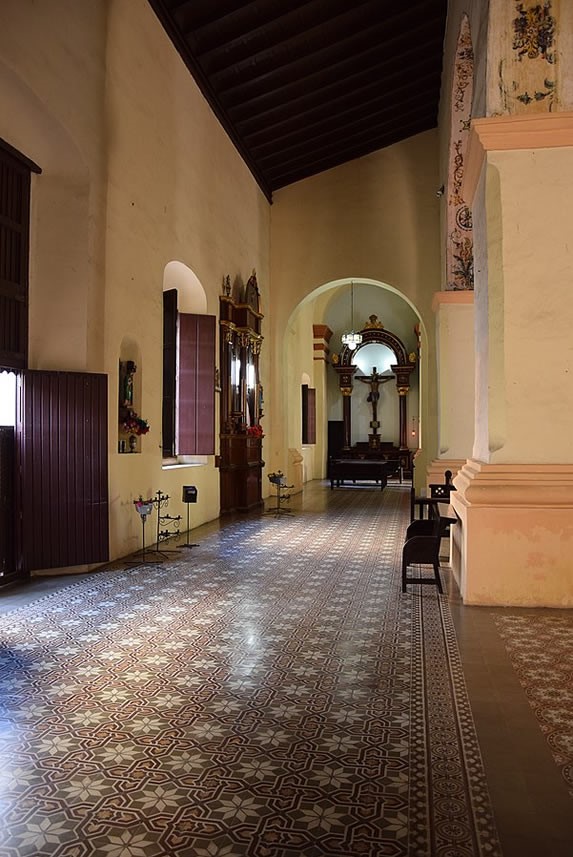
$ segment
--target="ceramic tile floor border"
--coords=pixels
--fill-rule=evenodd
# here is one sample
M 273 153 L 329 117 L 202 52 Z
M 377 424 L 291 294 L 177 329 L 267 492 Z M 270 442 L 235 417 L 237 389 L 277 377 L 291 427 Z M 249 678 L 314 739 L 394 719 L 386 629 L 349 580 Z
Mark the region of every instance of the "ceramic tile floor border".
M 532 709 L 573 798 L 573 614 L 568 616 L 553 616 L 542 610 L 535 615 L 517 615 L 495 616 L 494 620 L 507 649 L 512 663 Z
M 431 587 L 412 587 L 405 597 L 400 592 L 400 552 L 409 512 L 409 487 L 388 486 L 385 490 L 342 491 L 320 515 L 304 509 L 292 519 L 248 518 L 211 534 L 192 553 L 160 566 L 103 572 L 1 617 L 2 642 L 0 674 L 1 857 L 168 857 L 463 857 L 497 857 L 501 854 L 447 601 Z

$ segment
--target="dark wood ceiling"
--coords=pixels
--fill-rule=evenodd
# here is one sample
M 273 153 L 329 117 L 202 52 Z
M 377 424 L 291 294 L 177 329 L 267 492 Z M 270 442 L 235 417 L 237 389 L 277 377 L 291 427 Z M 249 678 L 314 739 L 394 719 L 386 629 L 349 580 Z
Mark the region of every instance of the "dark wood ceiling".
M 216 114 L 268 198 L 277 189 L 434 127 L 437 121 L 447 0 L 277 0 L 148 0 L 159 19 Z

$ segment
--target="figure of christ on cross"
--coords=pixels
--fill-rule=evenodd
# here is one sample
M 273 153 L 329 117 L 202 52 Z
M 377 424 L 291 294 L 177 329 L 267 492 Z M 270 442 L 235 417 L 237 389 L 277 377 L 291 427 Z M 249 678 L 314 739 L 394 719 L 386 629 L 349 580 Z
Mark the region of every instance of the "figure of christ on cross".
M 371 446 L 377 446 L 378 429 L 380 425 L 377 418 L 377 406 L 380 394 L 379 391 L 379 386 L 395 378 L 395 375 L 383 375 L 377 372 L 377 368 L 373 367 L 371 375 L 356 376 L 357 380 L 370 385 L 370 392 L 366 400 L 372 404 L 372 420 L 370 424 L 373 433 L 369 437 Z

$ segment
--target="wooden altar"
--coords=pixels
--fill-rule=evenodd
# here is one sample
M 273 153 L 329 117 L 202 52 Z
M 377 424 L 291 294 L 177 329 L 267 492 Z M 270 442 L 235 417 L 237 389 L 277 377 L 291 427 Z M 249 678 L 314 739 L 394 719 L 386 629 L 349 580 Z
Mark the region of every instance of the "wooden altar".
M 246 511 L 262 506 L 262 470 L 264 463 L 262 456 L 263 431 L 259 421 L 263 415 L 263 392 L 259 376 L 259 361 L 262 342 L 261 327 L 263 316 L 260 312 L 258 287 L 254 270 L 244 289 L 237 287 L 233 295 L 228 276 L 225 281 L 225 292 L 220 298 L 221 421 L 219 466 L 220 472 L 220 510 L 222 514 L 237 511 Z
M 338 374 L 340 391 L 343 398 L 343 419 L 338 430 L 334 428 L 335 423 L 329 423 L 329 439 L 328 460 L 359 460 L 382 461 L 395 466 L 394 472 L 412 478 L 414 450 L 409 450 L 407 442 L 407 426 L 408 422 L 407 399 L 410 388 L 410 375 L 416 368 L 416 354 L 407 352 L 403 343 L 396 335 L 385 329 L 375 316 L 370 316 L 370 322 L 360 332 L 362 336 L 362 343 L 353 351 L 344 345 L 340 353 L 333 361 L 333 367 Z M 360 349 L 369 344 L 383 344 L 395 354 L 396 362 L 389 367 L 393 375 L 379 375 L 373 366 L 372 375 L 359 379 L 370 381 L 373 412 L 368 440 L 351 445 L 351 400 L 357 368 L 353 361 Z M 379 384 L 395 379 L 399 402 L 399 446 L 384 440 L 379 432 L 380 425 L 376 412 Z

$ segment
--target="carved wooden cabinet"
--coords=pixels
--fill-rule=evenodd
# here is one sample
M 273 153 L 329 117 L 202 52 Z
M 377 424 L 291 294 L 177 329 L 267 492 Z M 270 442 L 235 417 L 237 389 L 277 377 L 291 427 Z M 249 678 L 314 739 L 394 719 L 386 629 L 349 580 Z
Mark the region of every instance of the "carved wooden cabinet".
M 260 420 L 263 415 L 263 392 L 259 376 L 260 351 L 263 338 L 261 334 L 262 315 L 259 310 L 259 294 L 254 271 L 244 290 L 237 296 L 231 296 L 230 287 L 220 299 L 221 429 L 220 436 L 220 513 L 251 510 L 262 505 L 262 450 L 263 434 Z

